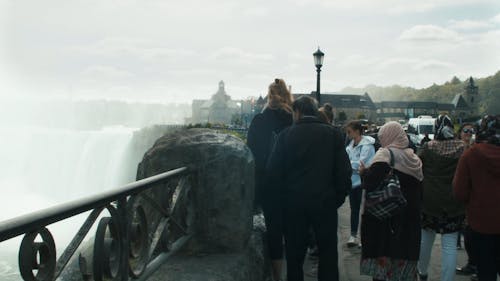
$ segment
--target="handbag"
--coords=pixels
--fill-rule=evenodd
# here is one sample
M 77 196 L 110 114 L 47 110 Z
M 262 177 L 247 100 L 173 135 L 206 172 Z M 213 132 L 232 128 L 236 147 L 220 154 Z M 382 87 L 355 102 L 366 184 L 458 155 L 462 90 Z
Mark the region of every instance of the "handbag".
M 393 153 L 389 148 L 390 154 L 390 163 L 391 169 L 388 174 L 380 184 L 378 187 L 373 190 L 366 193 L 365 204 L 365 210 L 379 220 L 385 220 L 391 218 L 407 205 L 407 202 L 401 191 L 399 179 L 394 170 L 394 157 Z

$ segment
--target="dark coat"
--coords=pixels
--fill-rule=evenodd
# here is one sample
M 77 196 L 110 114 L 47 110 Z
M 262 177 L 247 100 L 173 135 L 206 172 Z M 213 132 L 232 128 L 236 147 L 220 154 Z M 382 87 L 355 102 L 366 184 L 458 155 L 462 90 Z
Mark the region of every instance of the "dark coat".
M 290 126 L 293 122 L 292 114 L 283 110 L 266 108 L 263 112 L 256 115 L 253 119 L 250 125 L 247 136 L 247 144 L 252 152 L 255 160 L 255 199 L 256 205 L 261 206 L 264 197 L 269 197 L 269 184 L 266 171 L 266 166 L 267 160 L 271 152 L 271 137 L 273 130 L 277 133 L 281 132 L 284 128 Z
M 390 257 L 391 258 L 415 261 L 419 260 L 419 254 L 421 234 L 421 220 L 422 188 L 422 183 L 412 176 L 394 170 L 399 179 L 402 193 L 407 201 L 407 205 L 399 214 L 388 220 L 381 221 L 370 214 L 366 212 L 362 215 L 361 232 L 362 254 L 362 258 Z M 363 182 L 362 187 L 368 191 L 372 190 L 379 186 L 390 170 L 390 166 L 386 163 L 380 162 L 375 162 L 367 169 L 363 175 Z
M 474 231 L 486 234 L 500 234 L 500 175 L 500 146 L 484 143 L 477 143 L 466 151 L 460 159 L 455 173 L 454 184 L 454 193 L 457 199 L 466 204 L 467 212 L 467 219 L 470 226 Z
M 291 126 L 282 131 L 268 163 L 268 170 L 277 184 L 273 187 L 279 188 L 285 199 L 298 198 L 303 202 L 315 205 L 335 204 L 337 208 L 343 203 L 351 187 L 351 166 L 343 144 L 343 140 L 339 130 L 328 124 L 323 123 L 317 117 L 304 117 Z
M 453 193 L 452 181 L 455 173 L 459 158 L 452 158 L 441 155 L 429 149 L 425 149 L 425 145 L 419 156 L 422 159 L 424 179 L 423 186 L 424 190 L 423 197 L 423 210 L 424 214 L 439 218 L 440 217 L 454 218 L 465 214 L 465 205 L 454 198 Z

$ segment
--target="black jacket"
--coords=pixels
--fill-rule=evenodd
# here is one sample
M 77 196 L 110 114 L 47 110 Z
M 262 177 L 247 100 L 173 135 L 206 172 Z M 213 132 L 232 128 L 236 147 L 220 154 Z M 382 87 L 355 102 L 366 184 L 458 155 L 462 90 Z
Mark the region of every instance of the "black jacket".
M 293 121 L 292 114 L 283 110 L 266 108 L 263 112 L 256 115 L 253 119 L 250 125 L 247 136 L 247 144 L 251 150 L 255 158 L 256 170 L 260 171 L 265 170 L 267 160 L 270 153 L 271 132 L 274 131 L 279 134 L 283 129 L 291 125 Z
M 281 132 L 276 145 L 267 164 L 267 168 L 275 183 L 272 187 L 280 188 L 285 197 L 301 198 L 312 204 L 319 204 L 325 201 L 338 207 L 342 205 L 351 187 L 351 165 L 343 144 L 344 143 L 339 130 L 328 124 L 321 122 L 318 118 L 310 116 L 301 119 Z
M 292 114 L 283 110 L 266 108 L 263 112 L 256 115 L 253 119 L 250 125 L 247 136 L 247 144 L 252 152 L 255 160 L 255 202 L 256 206 L 261 206 L 265 203 L 264 199 L 272 203 L 274 196 L 269 192 L 273 192 L 269 187 L 269 181 L 266 169 L 266 164 L 270 154 L 272 145 L 271 137 L 273 131 L 279 134 L 283 129 L 291 125 L 293 121 Z

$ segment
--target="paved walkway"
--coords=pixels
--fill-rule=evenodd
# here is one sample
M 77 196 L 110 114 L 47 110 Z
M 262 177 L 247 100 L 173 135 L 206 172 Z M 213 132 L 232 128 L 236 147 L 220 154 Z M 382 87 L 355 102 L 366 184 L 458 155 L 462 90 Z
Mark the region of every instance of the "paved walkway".
M 367 276 L 361 276 L 359 272 L 359 264 L 361 253 L 361 249 L 357 248 L 347 248 L 346 244 L 350 234 L 350 224 L 349 220 L 350 216 L 350 212 L 348 200 L 346 202 L 339 210 L 339 231 L 338 235 L 339 239 L 339 261 L 340 281 L 371 281 L 372 279 Z M 440 280 L 440 274 L 441 268 L 440 264 L 441 258 L 441 244 L 440 237 L 438 234 L 435 241 L 432 254 L 431 263 L 429 270 L 429 281 L 436 281 Z M 458 250 L 458 258 L 457 262 L 460 267 L 465 264 L 467 260 L 465 250 Z M 455 281 L 470 281 L 470 276 L 464 276 L 456 275 Z M 304 272 L 310 271 L 311 267 L 311 261 L 307 260 L 304 266 Z M 312 281 L 318 279 L 307 276 L 305 276 L 305 281 Z

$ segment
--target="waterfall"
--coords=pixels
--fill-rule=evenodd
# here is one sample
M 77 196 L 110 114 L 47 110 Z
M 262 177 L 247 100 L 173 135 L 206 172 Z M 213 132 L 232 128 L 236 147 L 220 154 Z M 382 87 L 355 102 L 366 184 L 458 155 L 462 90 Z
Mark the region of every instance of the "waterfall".
M 135 129 L 122 127 L 110 127 L 97 130 L 78 130 L 37 127 L 24 127 L 20 128 L 0 128 L 0 221 L 45 208 L 101 192 L 134 181 L 137 165 L 140 159 L 136 159 L 141 153 L 132 151 L 132 139 Z M 22 236 L 0 244 L 0 280 L 20 280 L 17 271 L 17 252 Z M 66 221 L 49 226 L 58 247 L 58 256 L 73 236 L 86 216 L 78 216 Z

